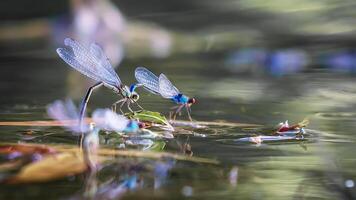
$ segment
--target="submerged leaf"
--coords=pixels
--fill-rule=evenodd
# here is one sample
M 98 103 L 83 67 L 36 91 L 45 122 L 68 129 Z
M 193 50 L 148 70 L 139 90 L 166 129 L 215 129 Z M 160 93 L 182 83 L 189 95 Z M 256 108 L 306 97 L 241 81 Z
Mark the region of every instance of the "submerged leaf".
M 6 181 L 8 183 L 15 183 L 38 182 L 44 182 L 72 175 L 78 174 L 83 172 L 88 168 L 84 161 L 81 153 L 77 152 L 73 153 L 62 153 L 54 155 L 49 155 L 45 157 L 40 161 L 32 163 L 22 168 L 18 174 L 11 178 Z

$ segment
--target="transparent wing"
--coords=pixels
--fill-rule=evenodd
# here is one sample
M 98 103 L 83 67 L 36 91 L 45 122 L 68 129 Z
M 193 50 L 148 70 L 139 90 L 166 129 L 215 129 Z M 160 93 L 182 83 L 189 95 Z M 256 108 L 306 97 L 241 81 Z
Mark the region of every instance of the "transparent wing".
M 99 109 L 95 110 L 92 116 L 93 120 L 94 121 L 96 126 L 102 129 L 104 129 L 110 131 L 123 131 L 127 126 L 129 122 L 129 120 L 125 117 L 121 115 L 119 115 L 115 113 L 109 109 Z
M 159 95 L 159 80 L 157 76 L 147 69 L 143 67 L 137 67 L 135 71 L 135 75 L 136 79 L 139 83 L 144 85 L 144 88 L 148 90 L 149 92 Z
M 118 80 L 118 84 L 121 84 L 121 81 L 114 69 L 110 63 L 108 58 L 106 56 L 102 49 L 98 44 L 94 43 L 92 43 L 90 47 L 90 51 L 97 59 L 101 65 L 103 67 L 109 72 L 112 77 L 115 77 L 115 80 Z
M 161 97 L 167 98 L 171 98 L 179 94 L 180 93 L 178 89 L 172 84 L 164 74 L 160 74 L 159 79 L 159 93 L 163 96 Z
M 47 112 L 48 114 L 51 118 L 61 122 L 63 125 L 65 127 L 71 131 L 75 133 L 87 132 L 89 129 L 88 125 L 84 125 L 80 128 L 79 121 L 79 117 L 80 119 L 79 113 L 72 100 L 66 100 L 65 102 L 58 100 L 48 106 L 47 108 Z
M 58 48 L 57 51 L 58 55 L 69 65 L 83 74 L 99 82 L 102 82 L 114 86 L 121 86 L 121 81 L 111 66 L 108 60 L 100 47 L 94 43 L 90 46 L 90 50 L 87 49 L 75 40 L 69 38 L 65 38 L 64 42 L 67 47 L 65 48 Z

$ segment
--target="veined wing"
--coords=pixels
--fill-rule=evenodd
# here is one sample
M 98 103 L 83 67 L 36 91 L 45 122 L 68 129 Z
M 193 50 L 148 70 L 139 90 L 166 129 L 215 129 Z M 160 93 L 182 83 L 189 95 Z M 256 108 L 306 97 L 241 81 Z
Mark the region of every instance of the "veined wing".
M 48 115 L 52 118 L 61 122 L 66 128 L 75 133 L 87 132 L 90 128 L 86 125 L 82 125 L 84 126 L 80 127 L 79 122 L 80 122 L 79 118 L 79 113 L 72 100 L 66 100 L 65 102 L 58 100 L 48 106 L 47 111 Z
M 120 86 L 121 82 L 119 78 L 111 66 L 108 60 L 99 46 L 93 43 L 89 50 L 76 41 L 67 37 L 64 41 L 66 48 L 58 48 L 57 52 L 62 59 L 68 64 L 72 67 L 88 77 L 100 82 L 113 86 Z
M 145 89 L 154 94 L 160 95 L 159 94 L 159 81 L 158 77 L 146 68 L 144 67 L 137 67 L 135 71 L 135 77 L 137 81 L 141 84 L 143 84 Z
M 164 74 L 160 74 L 159 79 L 159 93 L 163 96 L 161 97 L 168 98 L 172 98 L 180 93 L 178 89 L 172 84 Z
M 110 131 L 123 131 L 127 126 L 129 122 L 129 120 L 125 117 L 121 115 L 119 115 L 115 113 L 109 109 L 96 109 L 92 115 L 93 120 L 95 123 L 95 125 L 101 129 L 104 129 Z
M 95 73 L 94 75 L 99 76 L 104 83 L 115 83 L 110 85 L 120 86 L 121 85 L 121 81 L 118 76 L 117 74 L 112 67 L 108 59 L 103 51 L 100 46 L 95 43 L 92 43 L 89 50 L 82 45 L 77 41 L 74 40 L 70 38 L 66 38 L 64 42 L 66 46 L 68 46 L 72 47 L 74 54 L 78 60 L 78 61 L 82 61 L 82 63 L 86 65 L 83 66 L 90 66 L 90 69 L 93 69 Z
M 94 43 L 93 42 L 90 46 L 90 51 L 99 61 L 100 64 L 101 62 L 101 66 L 102 66 L 109 72 L 112 77 L 115 77 L 115 80 L 119 80 L 118 81 L 121 85 L 121 81 L 114 69 L 110 63 L 108 58 L 106 56 L 102 49 L 98 44 Z

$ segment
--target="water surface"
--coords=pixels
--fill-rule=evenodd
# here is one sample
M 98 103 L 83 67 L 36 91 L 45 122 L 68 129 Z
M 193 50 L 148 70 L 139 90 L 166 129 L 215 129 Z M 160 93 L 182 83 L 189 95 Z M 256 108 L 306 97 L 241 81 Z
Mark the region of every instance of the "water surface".
M 167 142 L 164 151 L 181 152 L 179 145 L 189 141 L 194 156 L 218 159 L 221 163 L 217 165 L 202 164 L 178 161 L 168 161 L 173 163 L 165 181 L 160 187 L 155 189 L 153 169 L 157 161 L 142 159 L 126 159 L 116 158 L 117 162 L 104 167 L 96 177 L 97 183 L 103 184 L 113 177 L 121 178 L 128 174 L 136 173 L 144 187 L 123 194 L 122 199 L 180 199 L 184 198 L 205 199 L 349 199 L 356 197 L 355 189 L 349 185 L 356 177 L 354 167 L 356 163 L 354 152 L 356 150 L 354 133 L 356 116 L 354 99 L 356 92 L 355 78 L 340 74 L 332 74 L 321 72 L 313 72 L 276 78 L 266 76 L 232 75 L 212 59 L 193 59 L 171 58 L 166 60 L 145 60 L 125 61 L 117 70 L 123 82 L 129 84 L 133 83 L 133 72 L 136 65 L 144 65 L 150 68 L 157 73 L 164 72 L 176 85 L 179 89 L 189 95 L 197 98 L 198 103 L 192 107 L 194 119 L 202 121 L 222 121 L 258 124 L 272 127 L 280 122 L 287 120 L 294 124 L 307 117 L 310 121 L 308 128 L 312 130 L 305 141 L 271 142 L 260 145 L 235 143 L 234 139 L 249 136 L 254 130 L 237 127 L 212 126 L 206 129 L 191 130 L 206 136 L 182 135 L 173 140 Z M 0 60 L 0 121 L 18 121 L 47 120 L 46 106 L 55 100 L 71 97 L 78 103 L 91 83 L 80 74 L 72 70 L 59 59 L 55 58 L 12 57 Z M 84 173 L 48 183 L 38 184 L 4 185 L 0 187 L 0 199 L 83 199 L 88 178 Z M 66 131 L 57 127 L 10 127 L 2 126 L 0 130 L 2 142 L 31 142 L 51 144 L 76 144 L 76 138 Z M 141 90 L 141 105 L 147 109 L 167 114 L 172 103 Z M 105 88 L 95 92 L 89 105 L 89 113 L 98 107 L 108 107 L 117 97 Z M 237 182 L 229 180 L 230 172 L 238 169 Z M 34 139 L 23 137 L 27 131 L 33 131 Z M 107 147 L 116 148 L 115 143 L 109 143 Z

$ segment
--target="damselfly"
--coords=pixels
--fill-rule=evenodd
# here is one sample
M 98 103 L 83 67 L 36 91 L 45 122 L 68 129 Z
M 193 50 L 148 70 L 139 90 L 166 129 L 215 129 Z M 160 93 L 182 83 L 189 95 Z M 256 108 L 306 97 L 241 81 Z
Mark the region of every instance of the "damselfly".
M 113 90 L 113 92 L 119 95 L 123 98 L 117 101 L 113 105 L 113 110 L 116 111 L 116 105 L 120 103 L 120 110 L 122 113 L 121 109 L 126 102 L 128 110 L 132 112 L 134 111 L 130 108 L 130 103 L 136 103 L 142 110 L 142 108 L 137 102 L 139 95 L 135 92 L 136 84 L 129 87 L 123 84 L 122 83 L 119 77 L 112 67 L 108 59 L 99 45 L 92 43 L 88 48 L 71 38 L 67 38 L 63 41 L 66 47 L 57 49 L 58 55 L 69 65 L 76 70 L 97 82 L 96 84 L 89 88 L 83 100 L 80 112 L 80 119 L 82 120 L 84 117 L 86 108 L 91 95 L 94 90 L 102 86 L 106 87 Z
M 158 77 L 150 71 L 147 69 L 143 67 L 137 67 L 135 71 L 135 77 L 139 84 L 138 86 L 143 85 L 145 89 L 146 89 L 150 92 L 157 95 L 161 95 L 164 98 L 170 99 L 174 102 L 178 104 L 178 106 L 175 106 L 176 109 L 173 115 L 173 119 L 175 119 L 177 114 L 181 112 L 182 108 L 184 108 L 185 106 L 190 121 L 192 121 L 191 114 L 190 116 L 191 109 L 191 105 L 195 103 L 196 102 L 195 98 L 190 98 L 187 96 L 183 94 L 171 83 L 166 76 L 162 73 Z

